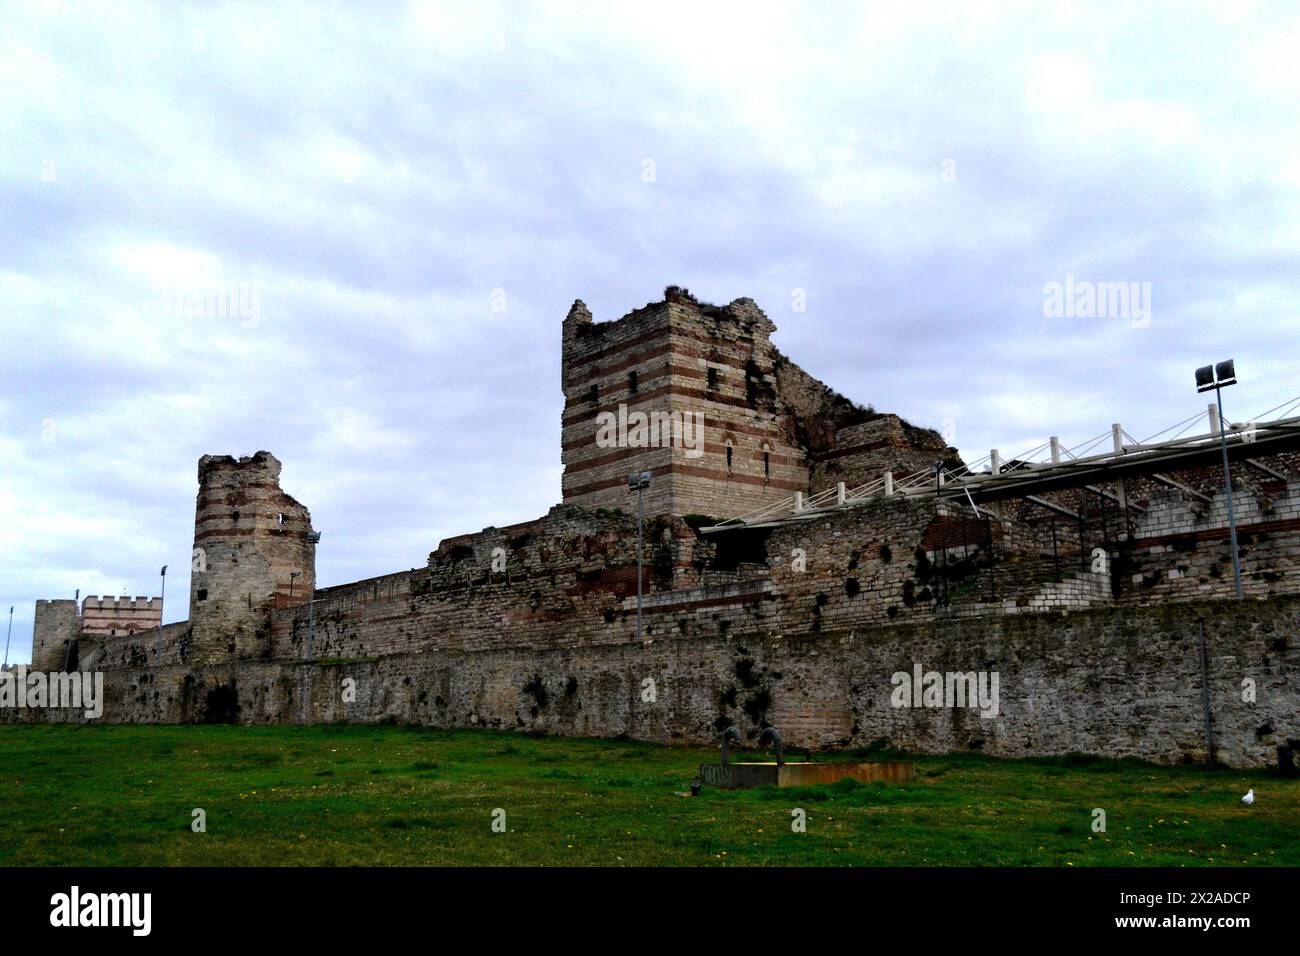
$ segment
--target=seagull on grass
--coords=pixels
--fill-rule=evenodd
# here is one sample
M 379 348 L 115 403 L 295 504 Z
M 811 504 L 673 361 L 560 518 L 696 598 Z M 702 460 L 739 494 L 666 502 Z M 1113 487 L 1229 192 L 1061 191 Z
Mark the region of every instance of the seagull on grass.
M 1253 805 L 1255 798 L 1253 788 L 1248 790 L 1247 794 L 1242 797 L 1242 803 L 1248 806 Z

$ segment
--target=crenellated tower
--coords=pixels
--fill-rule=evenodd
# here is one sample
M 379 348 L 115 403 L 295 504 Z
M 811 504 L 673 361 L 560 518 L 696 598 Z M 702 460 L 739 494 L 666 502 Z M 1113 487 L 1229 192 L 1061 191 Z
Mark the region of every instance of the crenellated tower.
M 128 596 L 116 597 L 91 595 L 82 600 L 80 637 L 93 639 L 129 635 L 157 628 L 161 625 L 163 610 L 162 598 L 139 596 L 133 598 Z

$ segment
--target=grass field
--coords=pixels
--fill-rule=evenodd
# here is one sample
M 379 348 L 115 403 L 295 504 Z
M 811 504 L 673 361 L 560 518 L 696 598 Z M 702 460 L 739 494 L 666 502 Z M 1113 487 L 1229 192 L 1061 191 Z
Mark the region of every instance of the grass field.
M 705 790 L 700 798 L 681 798 L 701 762 L 717 760 L 716 750 L 666 747 L 621 741 L 545 738 L 486 731 L 447 731 L 389 726 L 253 727 L 217 726 L 22 726 L 0 725 L 0 865 L 954 865 L 1300 865 L 1300 782 L 1253 772 L 1175 768 L 1081 758 L 1003 761 L 972 755 L 918 758 L 918 781 L 908 785 L 842 783 L 801 789 Z M 807 811 L 807 833 L 791 832 L 793 808 Z M 206 811 L 207 833 L 191 832 L 193 809 Z M 1092 832 L 1093 808 L 1106 810 L 1106 833 Z M 492 813 L 505 810 L 507 833 L 492 833 Z M 1252 786 L 1259 801 L 1247 809 L 1238 800 Z

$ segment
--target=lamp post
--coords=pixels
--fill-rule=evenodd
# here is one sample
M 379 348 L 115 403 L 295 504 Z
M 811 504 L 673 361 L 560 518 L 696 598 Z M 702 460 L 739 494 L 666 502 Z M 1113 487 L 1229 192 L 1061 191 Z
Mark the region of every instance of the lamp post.
M 636 490 L 638 499 L 637 552 L 637 601 L 636 638 L 638 642 L 642 640 L 642 605 L 643 599 L 642 578 L 643 558 L 642 554 L 643 524 L 644 517 L 643 508 L 643 492 L 651 486 L 651 471 L 645 471 L 630 475 L 628 479 L 629 490 Z
M 314 650 L 314 606 L 316 602 L 314 582 L 309 601 L 309 629 L 307 647 L 307 659 L 312 661 Z M 306 536 L 306 540 L 313 545 L 318 544 L 321 539 L 321 531 L 309 531 Z M 313 552 L 313 563 L 314 561 L 314 550 Z
M 1210 366 L 1198 368 L 1195 374 L 1198 393 L 1215 390 L 1218 408 L 1218 431 L 1220 437 L 1230 535 L 1230 543 L 1236 595 L 1238 600 L 1244 599 L 1236 533 L 1235 513 L 1226 438 L 1225 420 L 1223 415 L 1221 389 L 1236 383 L 1234 361 L 1229 359 Z
M 3 665 L 3 669 L 7 669 L 7 660 L 9 651 L 11 632 L 12 634 L 12 624 L 14 608 L 12 605 L 9 612 L 9 620 L 6 640 L 6 644 Z
M 163 644 L 161 636 L 161 630 L 163 625 L 162 619 L 165 608 L 165 577 L 168 565 L 163 565 L 160 570 L 161 583 L 159 600 L 160 604 L 159 613 L 159 622 L 156 633 L 155 652 L 160 661 L 163 651 Z

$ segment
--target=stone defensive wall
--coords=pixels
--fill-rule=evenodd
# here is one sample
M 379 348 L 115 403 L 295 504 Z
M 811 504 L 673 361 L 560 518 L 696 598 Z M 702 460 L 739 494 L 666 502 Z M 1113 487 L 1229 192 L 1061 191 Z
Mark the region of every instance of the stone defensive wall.
M 1269 763 L 1276 747 L 1300 744 L 1300 454 L 1292 437 L 1242 429 L 1233 434 L 1233 497 L 1244 600 L 1236 600 L 1222 470 L 1212 449 L 1071 477 L 991 456 L 989 480 L 943 489 L 943 474 L 964 466 L 938 433 L 850 402 L 785 358 L 769 341 L 774 326 L 751 299 L 713 307 L 669 286 L 662 301 L 599 324 L 579 300 L 563 322 L 563 502 L 535 521 L 444 539 L 421 567 L 318 590 L 311 512 L 280 488 L 281 463 L 266 450 L 247 457 L 205 456 L 199 461 L 188 621 L 160 626 L 162 601 L 38 601 L 33 636 L 34 669 L 103 671 L 108 722 L 245 722 L 392 721 L 705 743 L 733 724 L 750 740 L 775 725 L 792 748 L 892 747 L 923 751 L 978 750 L 1004 756 L 1081 752 L 1165 761 L 1216 759 L 1241 768 Z M 600 427 L 653 411 L 704 417 L 699 447 L 599 444 Z M 627 476 L 650 469 L 639 579 L 637 500 Z M 949 682 L 946 702 L 894 698 L 932 675 Z M 5 711 L 0 720 L 83 719 L 77 714 Z M 892 478 L 934 470 L 934 488 Z M 844 493 L 878 483 L 882 494 L 869 498 Z
M 1183 585 L 1177 603 L 1139 604 L 1151 593 L 1130 583 L 1116 602 L 1111 572 L 1073 567 L 1057 579 L 1033 536 L 1008 519 L 979 518 L 930 499 L 882 499 L 806 522 L 700 536 L 682 519 L 664 515 L 646 521 L 644 642 L 635 642 L 635 518 L 563 504 L 538 521 L 445 540 L 425 567 L 318 591 L 314 605 L 277 609 L 264 657 L 197 667 L 184 623 L 153 632 L 92 641 L 82 649 L 87 662 L 108 672 L 105 719 L 117 721 L 407 721 L 438 726 L 519 728 L 555 733 L 705 742 L 733 723 L 753 739 L 764 725 L 777 725 L 792 747 L 897 747 L 925 751 L 978 750 L 1005 756 L 1076 751 L 1159 760 L 1204 759 L 1209 753 L 1201 680 L 1200 635 L 1204 624 L 1213 745 L 1217 759 L 1236 767 L 1267 763 L 1275 746 L 1300 739 L 1300 652 L 1295 648 L 1300 599 L 1281 593 L 1292 577 L 1271 583 L 1269 601 L 1196 600 L 1202 586 L 1192 574 L 1164 581 Z M 891 707 L 892 674 L 925 671 L 999 674 L 999 714 L 988 718 L 971 708 Z M 1247 569 L 1276 567 L 1291 538 L 1270 551 L 1270 538 L 1245 547 Z M 1206 545 L 1208 568 L 1218 564 L 1223 548 Z M 344 679 L 354 680 L 355 699 L 345 700 Z M 1293 508 L 1295 487 L 1275 507 Z
M 428 567 L 319 591 L 313 606 L 279 610 L 272 616 L 272 657 L 305 657 L 309 632 L 315 658 L 354 659 L 431 649 L 479 650 L 494 647 L 529 648 L 631 640 L 634 617 L 622 607 L 625 599 L 636 594 L 636 517 L 561 504 L 539 521 L 447 539 L 430 555 Z M 693 568 L 697 536 L 682 520 L 661 516 L 646 521 L 644 554 L 646 594 L 669 589 Z
M 995 518 L 923 499 L 881 499 L 804 522 L 699 535 L 681 519 L 662 514 L 645 522 L 644 637 L 650 640 L 778 633 L 818 634 L 953 617 L 990 617 L 1233 597 L 1234 593 L 1222 493 L 1197 512 L 1180 491 L 1160 490 L 1147 499 L 1148 512 L 1134 521 L 1134 537 L 1121 542 L 1094 521 L 1089 524 L 1080 550 L 1076 526 L 1062 522 L 1055 555 L 1022 521 Z M 272 618 L 271 658 L 306 658 L 309 632 L 315 659 L 352 660 L 428 650 L 536 649 L 626 643 L 635 640 L 636 522 L 632 515 L 562 504 L 538 521 L 445 540 L 425 567 L 322 590 L 312 606 L 277 609 Z M 1255 599 L 1300 592 L 1300 481 L 1274 491 L 1266 515 L 1251 489 L 1236 492 L 1244 591 Z
M 273 616 L 270 658 L 305 658 L 309 633 L 314 659 L 359 659 L 426 650 L 536 649 L 630 643 L 636 639 L 636 518 L 563 504 L 538 521 L 445 540 L 424 568 L 319 591 L 313 606 L 278 610 Z M 999 524 L 952 515 L 931 501 L 879 501 L 805 524 L 771 529 L 743 529 L 708 538 L 699 536 L 684 520 L 663 514 L 647 520 L 644 535 L 644 638 L 649 640 L 851 629 L 932 617 L 938 577 L 926 550 L 930 538 L 966 531 L 970 574 L 996 577 L 998 563 L 1016 559 Z
M 191 625 L 189 621 L 182 621 L 128 634 L 124 633 L 113 636 L 90 636 L 83 634 L 79 642 L 79 668 L 84 671 L 103 669 L 157 667 L 190 663 L 194 658 L 191 640 Z
M 715 741 L 719 730 L 735 723 L 751 742 L 769 722 L 782 730 L 791 747 L 895 747 L 924 752 L 977 751 L 1008 757 L 1083 752 L 1164 762 L 1204 761 L 1212 744 L 1217 760 L 1238 767 L 1269 765 L 1276 745 L 1300 737 L 1299 598 L 1261 602 L 1220 602 L 910 623 L 847 633 L 659 637 L 651 643 L 475 650 L 437 649 L 359 661 L 251 661 L 201 668 L 177 665 L 107 672 L 105 719 L 120 722 L 409 722 L 438 727 L 489 727 L 566 734 L 702 743 Z M 969 707 L 894 707 L 892 674 L 910 674 L 918 664 L 923 670 L 999 673 L 998 715 L 990 718 Z M 1204 625 L 1207 681 L 1202 680 L 1199 640 Z M 1208 687 L 1211 736 L 1207 739 L 1203 687 Z M 76 713 L 44 718 L 81 720 Z

